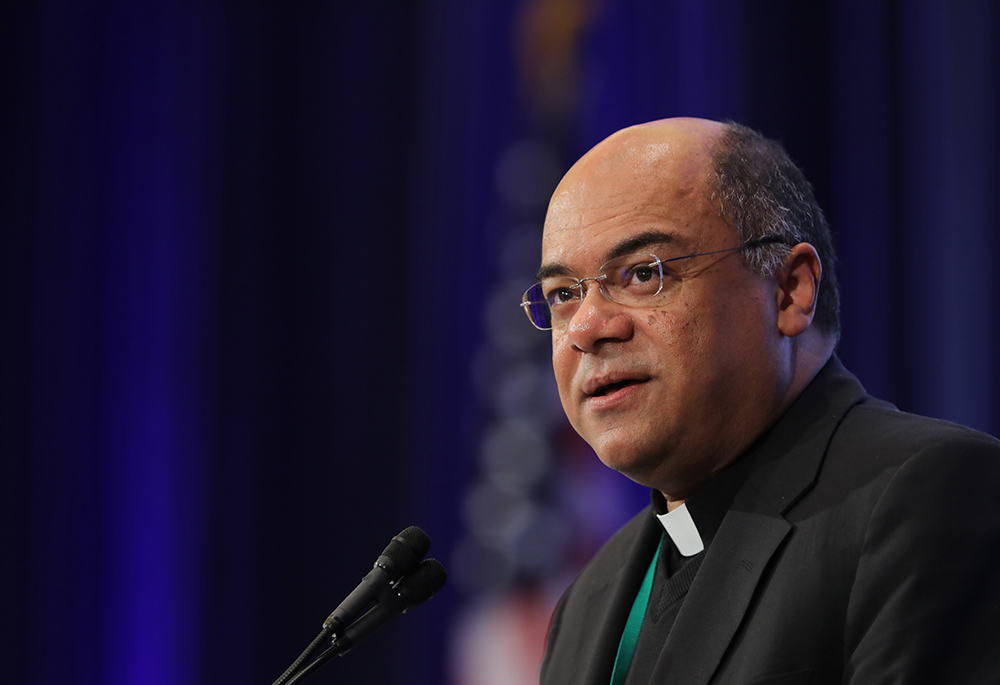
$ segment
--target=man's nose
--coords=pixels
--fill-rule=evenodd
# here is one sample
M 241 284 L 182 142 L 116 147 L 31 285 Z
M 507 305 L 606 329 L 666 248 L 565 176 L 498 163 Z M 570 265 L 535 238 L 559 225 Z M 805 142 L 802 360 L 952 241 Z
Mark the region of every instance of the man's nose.
M 608 299 L 601 290 L 600 282 L 595 281 L 583 292 L 579 306 L 569 322 L 567 329 L 568 340 L 574 349 L 584 352 L 596 352 L 604 342 L 625 340 L 631 337 L 633 331 L 631 318 L 628 314 L 627 308 Z

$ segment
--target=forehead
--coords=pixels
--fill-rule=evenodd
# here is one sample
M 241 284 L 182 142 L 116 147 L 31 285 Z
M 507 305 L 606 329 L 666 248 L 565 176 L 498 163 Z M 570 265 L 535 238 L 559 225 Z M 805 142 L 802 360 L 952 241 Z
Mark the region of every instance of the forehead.
M 700 150 L 670 141 L 638 140 L 613 141 L 604 149 L 600 146 L 580 160 L 567 174 L 556 190 L 550 203 L 544 227 L 542 250 L 543 265 L 557 263 L 573 269 L 589 269 L 620 245 L 642 235 L 660 233 L 676 249 L 694 251 L 723 240 L 731 229 L 720 219 L 708 179 L 710 168 L 708 156 Z

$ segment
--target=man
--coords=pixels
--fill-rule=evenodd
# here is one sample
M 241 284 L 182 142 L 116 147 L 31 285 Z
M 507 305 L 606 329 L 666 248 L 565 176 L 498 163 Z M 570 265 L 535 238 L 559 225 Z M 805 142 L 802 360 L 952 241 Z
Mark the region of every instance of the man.
M 553 618 L 540 678 L 543 684 L 668 683 L 678 685 L 745 683 L 1000 683 L 1000 572 L 1000 442 L 969 429 L 904 413 L 869 396 L 833 355 L 840 329 L 830 234 L 807 181 L 778 145 L 741 126 L 678 118 L 633 127 L 609 137 L 575 164 L 554 192 L 545 222 L 539 283 L 527 291 L 522 305 L 536 327 L 551 329 L 553 364 L 563 407 L 572 424 L 606 465 L 651 488 L 653 502 L 605 545 L 562 598 Z

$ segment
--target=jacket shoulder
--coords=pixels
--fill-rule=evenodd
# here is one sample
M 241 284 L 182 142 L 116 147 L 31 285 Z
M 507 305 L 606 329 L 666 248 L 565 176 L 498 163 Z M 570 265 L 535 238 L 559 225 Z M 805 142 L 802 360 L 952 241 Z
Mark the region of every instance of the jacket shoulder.
M 835 436 L 835 441 L 845 441 L 854 442 L 868 450 L 895 453 L 904 458 L 921 453 L 948 452 L 953 454 L 968 450 L 1000 455 L 1000 440 L 992 436 L 961 425 L 946 421 L 903 412 L 887 402 L 867 397 L 847 413 Z

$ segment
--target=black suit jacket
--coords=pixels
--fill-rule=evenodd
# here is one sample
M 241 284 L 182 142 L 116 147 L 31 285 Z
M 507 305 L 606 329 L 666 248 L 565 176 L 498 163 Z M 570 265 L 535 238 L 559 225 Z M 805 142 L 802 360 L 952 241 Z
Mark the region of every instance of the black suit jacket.
M 1000 441 L 960 426 L 902 413 L 886 403 L 868 397 L 859 383 L 834 357 L 777 423 L 753 448 L 709 483 L 705 489 L 735 473 L 730 503 L 665 642 L 656 658 L 652 682 L 685 685 L 753 683 L 1000 683 Z M 624 526 L 600 551 L 564 595 L 552 619 L 540 680 L 541 684 L 607 685 L 624 622 L 662 530 L 648 509 Z

